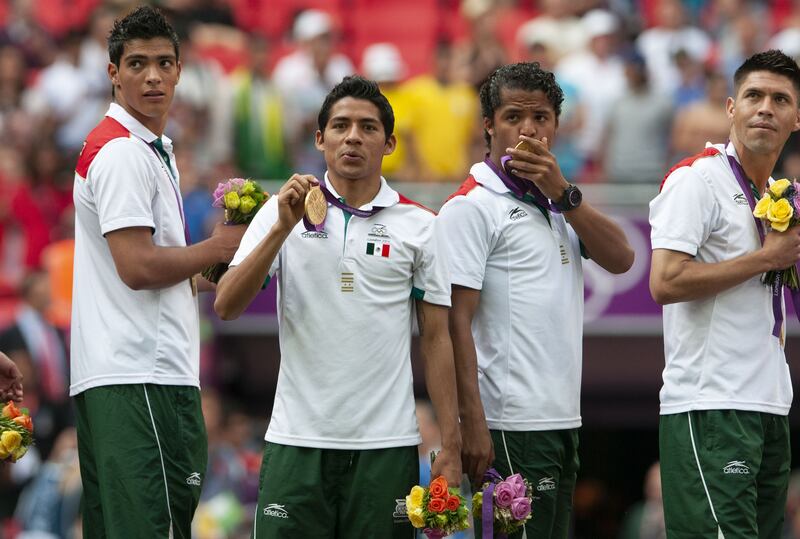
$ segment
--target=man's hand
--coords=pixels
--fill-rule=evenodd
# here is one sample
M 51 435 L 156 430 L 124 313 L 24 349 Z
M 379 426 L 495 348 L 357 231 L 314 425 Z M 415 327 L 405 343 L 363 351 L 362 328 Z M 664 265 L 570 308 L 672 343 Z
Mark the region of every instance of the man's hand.
M 505 152 L 513 158 L 506 162 L 505 166 L 508 171 L 516 176 L 533 182 L 548 199 L 555 201 L 560 200 L 569 184 L 563 176 L 555 156 L 549 150 L 549 143 L 546 137 L 541 140 L 520 135 L 520 141 L 525 140 L 534 151 L 528 151 L 521 149 L 507 148 Z
M 442 474 L 447 481 L 449 486 L 458 488 L 461 483 L 462 474 L 461 459 L 458 452 L 446 449 L 442 449 L 437 455 L 431 467 L 431 478 L 434 479 Z
M 494 448 L 486 422 L 483 417 L 472 420 L 466 420 L 462 417 L 461 427 L 462 437 L 462 463 L 464 471 L 469 477 L 473 486 L 476 487 L 481 485 L 486 471 L 492 464 L 495 458 Z
M 278 194 L 278 222 L 285 230 L 291 230 L 302 218 L 305 212 L 305 196 L 314 186 L 318 185 L 318 180 L 312 175 L 307 175 L 293 174 L 291 178 L 282 186 Z
M 18 402 L 22 400 L 23 396 L 23 388 L 22 383 L 23 377 L 21 373 L 14 362 L 7 356 L 0 351 L 0 400 L 5 401 L 10 399 Z
M 211 236 L 211 240 L 215 242 L 220 259 L 219 262 L 228 263 L 232 260 L 239 247 L 242 238 L 246 230 L 246 225 L 227 225 L 219 222 L 215 227 Z
M 779 232 L 772 230 L 766 234 L 764 243 L 762 247 L 762 252 L 771 270 L 782 270 L 790 267 L 800 261 L 800 226 L 794 226 L 783 232 Z

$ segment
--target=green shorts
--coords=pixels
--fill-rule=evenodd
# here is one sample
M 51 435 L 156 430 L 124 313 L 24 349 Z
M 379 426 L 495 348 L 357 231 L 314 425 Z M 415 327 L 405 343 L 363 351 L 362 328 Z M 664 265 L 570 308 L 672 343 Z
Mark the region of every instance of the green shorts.
M 79 455 L 83 494 L 82 505 L 84 537 L 93 539 L 112 538 L 190 538 L 192 518 L 199 499 L 207 464 L 207 437 L 200 404 L 200 391 L 195 387 L 146 384 L 104 386 L 90 389 L 75 397 Z
M 416 446 L 368 450 L 343 450 L 310 448 L 267 443 L 264 451 L 260 477 L 260 486 L 252 536 L 256 539 L 299 537 L 306 539 L 325 538 L 369 539 L 374 538 L 395 538 L 412 539 L 414 532 L 405 512 L 405 497 L 418 482 L 419 458 Z
M 530 482 L 534 490 L 532 509 L 533 516 L 526 525 L 525 529 L 528 539 L 566 539 L 568 535 L 572 511 L 572 498 L 579 466 L 578 447 L 578 429 L 548 431 L 490 431 L 494 447 L 495 457 L 494 467 L 502 477 L 506 477 L 513 473 L 519 473 Z M 475 537 L 481 537 L 481 520 L 475 519 Z M 510 539 L 522 537 L 521 531 L 517 534 L 508 535 Z
M 780 538 L 783 524 L 790 470 L 790 449 L 788 417 L 763 413 L 731 410 L 709 410 L 666 415 L 660 417 L 660 461 L 666 530 L 669 539 L 716 539 L 721 536 L 729 539 Z

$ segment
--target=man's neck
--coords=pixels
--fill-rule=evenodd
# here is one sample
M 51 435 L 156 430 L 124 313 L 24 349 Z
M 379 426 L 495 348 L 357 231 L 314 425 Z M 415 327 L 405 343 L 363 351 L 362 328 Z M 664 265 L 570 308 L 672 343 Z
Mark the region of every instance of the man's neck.
M 746 175 L 755 186 L 759 193 L 764 193 L 767 183 L 776 163 L 779 154 L 765 154 L 755 153 L 749 150 L 741 143 L 732 136 L 732 141 L 741 165 Z
M 373 178 L 367 178 L 352 180 L 337 178 L 328 172 L 328 180 L 332 185 L 338 195 L 343 198 L 346 204 L 354 208 L 358 208 L 372 201 L 377 195 L 380 190 L 381 184 L 380 176 Z
M 167 122 L 167 117 L 159 118 L 153 118 L 145 116 L 132 109 L 125 101 L 117 97 L 116 102 L 119 105 L 130 115 L 136 119 L 140 123 L 159 138 L 162 136 Z

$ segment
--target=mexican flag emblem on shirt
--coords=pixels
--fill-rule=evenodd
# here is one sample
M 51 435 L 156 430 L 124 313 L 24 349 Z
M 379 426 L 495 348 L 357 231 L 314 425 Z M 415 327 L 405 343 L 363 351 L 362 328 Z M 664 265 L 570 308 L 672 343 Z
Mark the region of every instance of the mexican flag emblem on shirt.
M 382 243 L 368 242 L 366 249 L 366 254 L 369 255 L 381 257 L 389 257 L 390 247 L 390 243 Z

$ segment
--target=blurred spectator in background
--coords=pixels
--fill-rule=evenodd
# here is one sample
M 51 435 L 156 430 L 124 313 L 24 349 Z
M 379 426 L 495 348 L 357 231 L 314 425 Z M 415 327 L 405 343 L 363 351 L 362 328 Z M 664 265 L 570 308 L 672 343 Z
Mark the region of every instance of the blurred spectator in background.
M 80 510 L 80 502 L 82 490 L 77 449 L 77 436 L 74 428 L 70 427 L 61 431 L 48 458 L 42 465 L 39 473 L 25 488 L 21 494 L 14 516 L 22 531 L 17 539 L 72 539 L 80 536 L 75 529 L 79 528 Z
M 657 9 L 657 25 L 642 32 L 636 40 L 636 46 L 646 61 L 652 86 L 655 91 L 671 95 L 680 84 L 680 73 L 673 60 L 676 53 L 682 48 L 694 61 L 704 62 L 711 51 L 712 43 L 708 35 L 702 30 L 687 24 L 684 6 L 680 0 L 658 0 Z
M 601 142 L 606 129 L 611 105 L 625 93 L 627 85 L 624 65 L 618 54 L 619 45 L 618 41 L 619 21 L 615 14 L 605 10 L 596 9 L 584 15 L 580 22 L 588 41 L 587 47 L 576 51 L 564 58 L 556 66 L 557 80 L 577 89 L 577 94 L 581 109 L 585 112 L 581 126 L 574 136 L 580 162 L 573 165 L 584 169 L 584 179 L 591 180 L 598 179 L 598 165 L 602 159 Z M 591 78 L 585 75 L 592 72 Z
M 413 166 L 416 172 L 413 181 L 455 181 L 468 165 L 472 149 L 479 146 L 478 128 L 479 114 L 478 97 L 474 88 L 466 79 L 467 67 L 454 57 L 452 45 L 447 41 L 437 43 L 434 73 L 421 75 L 410 80 L 403 86 L 412 104 L 412 121 L 411 130 L 414 148 L 407 153 L 408 157 L 417 159 Z
M 607 131 L 604 140 L 605 149 L 604 169 L 606 181 L 610 182 L 651 184 L 655 187 L 659 185 L 666 171 L 670 154 L 669 146 L 673 108 L 668 96 L 654 92 L 648 81 L 648 71 L 644 60 L 641 55 L 632 50 L 625 56 L 625 72 L 628 83 L 628 91 L 614 103 L 609 112 Z
M 90 82 L 80 64 L 82 36 L 76 32 L 69 32 L 59 42 L 59 53 L 53 63 L 43 69 L 36 83 L 24 96 L 25 109 L 40 122 L 54 122 L 55 141 L 62 151 L 75 153 L 80 150 L 86 135 L 102 116 L 110 100 L 108 92 L 102 96 L 93 94 Z
M 246 64 L 235 70 L 231 75 L 231 82 L 233 86 L 233 144 L 236 163 L 244 176 L 257 179 L 284 179 L 290 176 L 289 150 L 285 136 L 287 128 L 283 99 L 268 75 L 268 42 L 262 37 L 254 34 L 249 37 L 249 53 Z
M 394 132 L 397 142 L 394 152 L 383 159 L 382 174 L 387 178 L 402 181 L 417 181 L 419 159 L 412 129 L 415 108 L 407 88 L 402 83 L 406 76 L 407 69 L 399 49 L 391 43 L 377 43 L 369 46 L 363 52 L 361 71 L 364 76 L 378 83 L 381 91 L 391 104 L 395 118 L 395 127 Z
M 672 95 L 672 99 L 675 109 L 679 110 L 691 104 L 704 98 L 706 80 L 704 64 L 690 56 L 684 49 L 679 49 L 673 56 L 673 63 L 677 67 L 679 75 L 679 83 Z
M 718 0 L 712 4 L 716 11 L 716 20 L 711 23 L 711 34 L 716 36 L 717 46 L 717 66 L 727 80 L 731 80 L 735 71 L 747 57 L 763 49 L 768 36 L 768 27 L 762 23 L 768 16 L 768 6 L 762 3 L 748 0 Z
M 197 243 L 209 237 L 216 221 L 222 220 L 224 214 L 222 210 L 213 207 L 213 190 L 216 186 L 207 180 L 209 173 L 199 169 L 195 151 L 190 148 L 176 155 L 177 166 L 181 172 L 181 182 L 180 187 L 186 224 L 192 244 Z
M 43 272 L 33 272 L 24 279 L 20 288 L 23 303 L 18 310 L 13 325 L 0 334 L 0 348 L 9 352 L 23 351 L 30 356 L 38 373 L 42 397 L 52 403 L 60 404 L 66 401 L 68 375 L 67 352 L 63 335 L 45 317 L 51 300 L 50 291 L 50 282 L 47 274 Z
M 9 11 L 5 20 L 5 24 L 0 32 L 0 43 L 13 46 L 22 52 L 27 68 L 40 68 L 50 64 L 53 58 L 54 50 L 53 39 L 36 19 L 35 14 L 37 2 L 33 0 L 13 0 L 8 3 Z
M 198 33 L 202 27 L 198 24 L 185 25 L 186 33 L 180 36 L 182 70 L 180 76 L 180 83 L 176 88 L 175 97 L 171 113 L 171 130 L 175 135 L 175 142 L 183 149 L 190 149 L 194 151 L 195 164 L 203 173 L 216 165 L 228 161 L 231 155 L 232 133 L 231 85 L 218 63 L 199 54 L 196 43 Z
M 723 140 L 729 135 L 730 123 L 725 110 L 725 101 L 729 94 L 727 78 L 719 72 L 710 72 L 706 80 L 706 95 L 703 99 L 688 106 L 678 112 L 675 118 L 672 134 L 671 146 L 673 154 L 670 160 L 676 162 L 690 155 L 696 154 L 702 151 L 706 142 L 719 140 Z
M 666 535 L 661 490 L 661 483 L 659 462 L 655 462 L 648 470 L 645 479 L 643 492 L 644 499 L 629 508 L 623 521 L 619 539 L 665 539 Z
M 558 41 L 554 43 L 554 50 L 555 60 L 583 49 L 587 38 L 584 25 L 577 15 L 576 6 L 577 2 L 573 2 L 569 0 L 542 0 L 538 3 L 541 10 L 540 14 L 523 25 L 518 31 L 533 36 L 542 33 L 549 35 L 554 34 L 558 36 Z
M 327 92 L 346 76 L 354 73 L 355 69 L 348 57 L 335 52 L 334 24 L 330 14 L 320 10 L 310 9 L 299 14 L 294 23 L 292 35 L 297 46 L 295 51 L 279 60 L 273 72 L 273 81 L 283 97 L 286 120 L 284 125 L 287 130 L 287 138 L 292 170 L 321 177 L 326 169 L 322 153 L 315 148 L 313 135 L 316 131 L 317 115 Z
M 0 351 L 0 399 L 4 402 L 8 400 L 21 401 L 23 396 L 22 375 L 14 362 L 4 353 Z
M 508 54 L 498 36 L 497 4 L 491 0 L 463 0 L 460 11 L 470 26 L 470 39 L 460 44 L 455 50 L 456 61 L 467 66 L 465 73 L 467 77 L 467 82 L 471 83 L 477 91 L 485 79 L 498 67 L 509 61 Z

